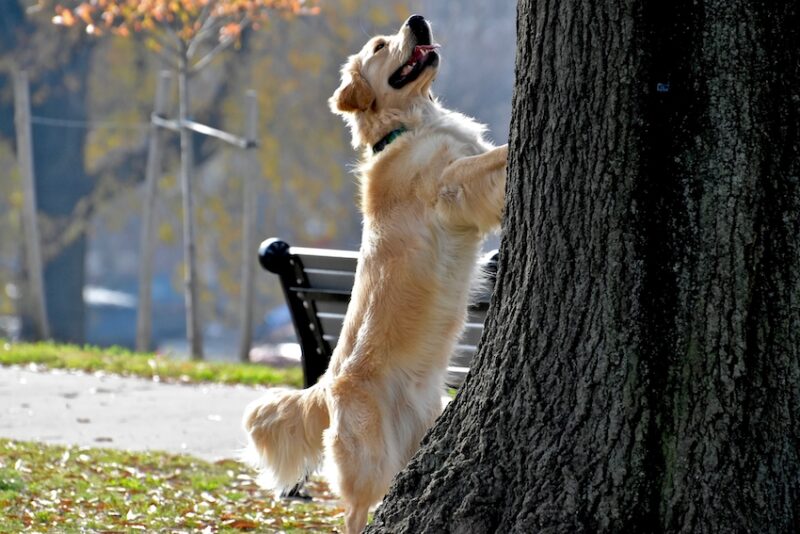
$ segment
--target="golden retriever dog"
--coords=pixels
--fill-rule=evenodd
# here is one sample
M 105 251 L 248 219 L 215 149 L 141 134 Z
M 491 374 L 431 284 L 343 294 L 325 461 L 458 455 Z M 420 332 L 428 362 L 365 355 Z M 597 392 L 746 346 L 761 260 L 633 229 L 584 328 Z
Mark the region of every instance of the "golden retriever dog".
M 483 139 L 484 127 L 461 114 L 445 109 L 430 95 L 439 60 L 429 24 L 421 15 L 411 16 L 395 35 L 374 37 L 342 67 L 342 84 L 329 100 L 333 112 L 342 115 L 351 128 L 353 145 L 363 151 L 358 171 L 363 232 L 355 283 L 340 338 L 326 373 L 315 386 L 301 391 L 275 388 L 248 406 L 243 421 L 251 449 L 258 454 L 266 483 L 276 488 L 289 488 L 320 465 L 324 456 L 333 488 L 342 496 L 346 509 L 346 533 L 355 534 L 365 527 L 369 508 L 384 496 L 394 475 L 406 465 L 442 409 L 442 397 L 449 358 L 465 324 L 471 283 L 476 274 L 476 261 L 484 235 L 499 226 L 504 200 L 507 146 L 496 148 Z

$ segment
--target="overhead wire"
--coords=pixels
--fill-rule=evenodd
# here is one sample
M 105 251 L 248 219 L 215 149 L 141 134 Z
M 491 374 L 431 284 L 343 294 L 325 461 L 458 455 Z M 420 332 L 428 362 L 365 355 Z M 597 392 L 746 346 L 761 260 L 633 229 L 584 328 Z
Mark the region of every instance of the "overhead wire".
M 68 128 L 87 129 L 103 128 L 110 129 L 129 129 L 142 130 L 150 127 L 150 123 L 132 123 L 113 121 L 89 121 L 36 116 L 30 116 L 30 123 L 45 126 Z

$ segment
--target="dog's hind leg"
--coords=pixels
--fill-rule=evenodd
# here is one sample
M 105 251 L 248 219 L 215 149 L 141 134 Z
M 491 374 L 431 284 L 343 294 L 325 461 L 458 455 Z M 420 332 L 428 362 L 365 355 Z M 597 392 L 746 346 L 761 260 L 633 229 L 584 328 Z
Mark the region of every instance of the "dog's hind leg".
M 346 534 L 359 534 L 366 524 L 369 507 L 379 501 L 386 492 L 395 472 L 392 467 L 382 426 L 382 417 L 376 402 L 375 393 L 366 391 L 371 387 L 360 381 L 339 380 L 331 390 L 334 408 L 331 413 L 331 424 L 324 436 L 327 457 L 326 474 L 334 488 L 341 496 L 346 508 Z
M 369 507 L 381 499 L 388 487 L 391 477 L 384 476 L 380 456 L 369 450 L 370 445 L 362 439 L 353 439 L 354 435 L 340 431 L 344 429 L 333 426 L 328 430 L 326 437 L 328 448 L 335 462 L 328 474 L 333 487 L 341 496 L 345 506 L 346 534 L 359 534 L 366 526 Z
M 479 155 L 461 158 L 448 165 L 442 173 L 436 209 L 450 222 L 460 226 L 477 226 L 481 232 L 487 232 L 499 226 L 504 205 L 506 174 L 507 144 Z
M 359 505 L 349 504 L 345 513 L 345 522 L 346 534 L 360 534 L 366 526 L 368 517 L 369 505 L 357 504 Z

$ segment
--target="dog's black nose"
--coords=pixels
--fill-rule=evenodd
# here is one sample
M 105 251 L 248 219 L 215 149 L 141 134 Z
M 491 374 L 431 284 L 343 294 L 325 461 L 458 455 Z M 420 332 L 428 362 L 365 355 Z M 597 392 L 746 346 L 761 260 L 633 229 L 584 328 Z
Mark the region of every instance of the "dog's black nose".
M 418 24 L 424 23 L 425 19 L 422 15 L 414 14 L 407 19 L 406 23 L 409 27 L 414 28 L 415 25 L 420 25 Z
M 416 38 L 416 44 L 421 45 L 428 45 L 432 44 L 432 38 L 430 26 L 424 17 L 420 15 L 413 15 L 406 20 L 406 24 Z

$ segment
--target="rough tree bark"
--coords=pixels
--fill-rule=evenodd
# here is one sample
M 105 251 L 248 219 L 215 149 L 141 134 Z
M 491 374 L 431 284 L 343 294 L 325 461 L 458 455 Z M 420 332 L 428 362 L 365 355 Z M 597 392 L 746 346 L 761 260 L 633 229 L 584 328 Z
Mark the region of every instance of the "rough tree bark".
M 479 353 L 466 384 L 425 439 L 421 450 L 395 481 L 368 532 L 800 532 L 800 5 L 794 0 L 751 2 L 740 0 L 681 0 L 674 2 L 520 0 L 518 7 L 518 46 L 506 216 L 496 292 Z

